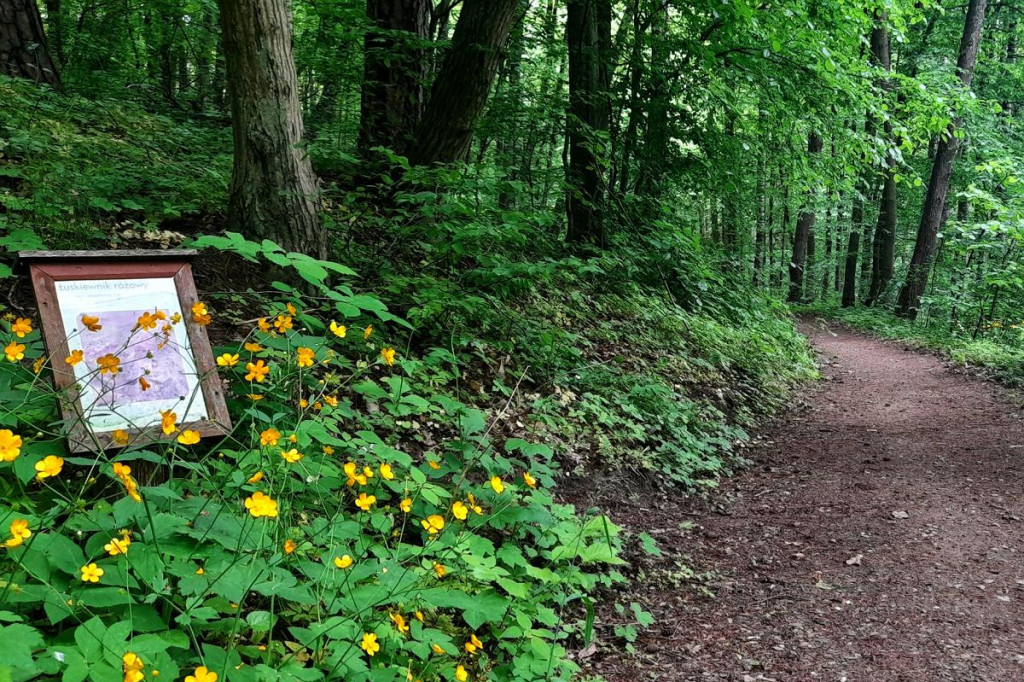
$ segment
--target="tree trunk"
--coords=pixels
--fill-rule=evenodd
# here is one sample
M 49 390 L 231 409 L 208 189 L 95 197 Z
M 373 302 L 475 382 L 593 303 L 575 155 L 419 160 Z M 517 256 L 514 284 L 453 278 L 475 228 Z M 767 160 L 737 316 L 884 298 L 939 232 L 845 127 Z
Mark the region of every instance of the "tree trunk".
M 816 219 L 815 206 L 816 192 L 811 188 L 807 193 L 797 221 L 793 244 L 792 257 L 789 267 L 790 282 L 787 300 L 791 302 L 800 302 L 803 298 L 805 271 L 808 262 L 809 244 L 812 239 L 812 233 Z M 808 135 L 808 153 L 813 154 L 819 153 L 823 147 L 823 140 L 817 133 L 813 132 Z
M 59 74 L 47 48 L 46 38 L 40 12 L 36 0 L 0 0 L 0 73 L 10 76 L 24 78 L 54 86 L 60 86 Z
M 841 305 L 845 308 L 855 306 L 856 298 L 858 279 L 857 274 L 858 257 L 860 252 L 860 237 L 864 218 L 863 214 L 864 208 L 863 199 L 858 188 L 854 198 L 851 211 L 851 219 L 849 239 L 847 247 Z
M 43 0 L 47 15 L 45 32 L 49 40 L 49 44 L 51 48 L 51 56 L 55 56 L 57 61 L 62 67 L 65 63 L 64 44 L 64 26 L 61 0 Z
M 291 48 L 292 34 L 291 17 L 286 0 L 220 0 L 220 14 L 233 126 L 234 162 L 229 205 L 229 219 L 231 228 L 255 238 L 272 240 L 287 250 L 301 252 L 320 258 L 327 256 L 327 240 L 316 210 L 317 182 L 305 150 L 299 147 L 303 134 L 296 73 Z
M 884 294 L 892 278 L 894 269 L 897 214 L 896 160 L 891 152 L 887 152 L 885 173 L 879 210 L 872 246 L 872 276 L 865 305 L 874 306 Z M 876 14 L 876 22 L 871 35 L 871 51 L 873 64 L 886 72 L 882 85 L 883 91 L 887 93 L 893 88 L 888 73 L 891 68 L 890 40 L 887 28 L 887 15 L 884 11 Z M 888 120 L 883 123 L 884 139 L 887 145 L 894 145 L 892 124 Z
M 607 71 L 601 46 L 610 43 L 601 36 L 606 30 L 610 36 L 610 24 L 605 23 L 606 12 L 602 6 L 610 7 L 609 0 L 569 0 L 566 31 L 569 60 L 569 103 L 567 129 L 569 151 L 566 206 L 568 227 L 567 242 L 604 245 L 606 236 L 603 221 L 605 193 L 603 139 L 609 128 L 607 100 Z
M 452 39 L 452 44 L 430 93 L 430 99 L 419 124 L 409 158 L 414 165 L 429 165 L 459 162 L 467 158 L 476 125 L 485 107 L 489 93 L 503 55 L 503 50 L 520 4 L 520 0 L 465 0 Z
M 366 0 L 366 14 L 373 25 L 364 37 L 364 78 L 361 90 L 361 120 L 358 141 L 360 155 L 369 159 L 371 149 L 380 146 L 387 147 L 399 154 L 405 155 L 422 117 L 424 105 L 424 84 L 427 74 L 427 44 L 430 27 L 431 4 L 429 0 Z M 333 88 L 325 85 L 324 92 L 333 96 L 329 104 L 333 107 L 337 89 L 336 83 Z
M 923 208 L 913 255 L 908 270 L 908 274 L 897 300 L 896 313 L 903 317 L 912 318 L 916 317 L 922 296 L 926 288 L 930 263 L 933 255 L 948 191 L 953 161 L 959 146 L 959 139 L 954 134 L 959 121 L 955 121 L 950 127 L 946 135 L 938 140 L 933 167 Z M 957 63 L 957 68 L 961 83 L 966 88 L 970 86 L 977 57 L 987 0 L 969 0 Z

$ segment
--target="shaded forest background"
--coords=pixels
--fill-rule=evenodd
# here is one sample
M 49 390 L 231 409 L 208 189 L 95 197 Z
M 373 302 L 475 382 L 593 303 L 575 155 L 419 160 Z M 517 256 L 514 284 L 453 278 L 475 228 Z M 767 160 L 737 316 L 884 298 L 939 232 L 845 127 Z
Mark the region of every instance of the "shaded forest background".
M 319 256 L 370 263 L 381 279 L 418 260 L 479 277 L 501 260 L 503 285 L 567 256 L 628 255 L 643 277 L 661 281 L 686 306 L 701 298 L 700 267 L 794 303 L 871 308 L 925 321 L 928 333 L 976 338 L 989 334 L 1012 346 L 1024 280 L 1020 277 L 1022 68 L 1018 58 L 1022 8 L 1019 1 L 899 2 L 676 3 L 671 0 L 499 0 L 253 1 L 203 2 L 152 0 L 134 3 L 10 0 L 1 19 L 0 62 L 7 73 L 47 84 L 74 98 L 64 115 L 85 115 L 120 136 L 129 110 L 157 114 L 171 140 L 127 140 L 136 159 L 112 169 L 110 157 L 59 159 L 60 130 L 40 130 L 39 111 L 6 107 L 4 221 L 10 228 L 45 218 L 56 242 L 82 244 L 124 221 L 147 228 L 232 229 Z M 235 130 L 233 174 L 228 171 L 231 123 Z M 36 155 L 35 166 L 10 165 Z

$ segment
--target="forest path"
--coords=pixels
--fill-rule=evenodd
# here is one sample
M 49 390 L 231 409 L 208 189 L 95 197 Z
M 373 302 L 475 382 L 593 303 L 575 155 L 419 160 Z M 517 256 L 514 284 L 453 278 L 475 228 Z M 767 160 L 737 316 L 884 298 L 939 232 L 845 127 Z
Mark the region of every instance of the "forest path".
M 585 661 L 585 667 L 611 681 L 661 680 L 892 681 L 1024 681 L 1024 427 L 1008 394 L 995 385 L 951 373 L 939 359 L 848 331 L 805 325 L 805 331 L 822 356 L 825 380 L 765 432 L 748 454 L 754 466 L 725 484 L 704 503 L 647 497 L 599 494 L 597 499 L 617 522 L 657 538 L 665 556 L 640 559 L 641 574 L 630 596 L 654 614 L 658 622 L 638 636 L 636 657 L 603 648 Z M 607 608 L 605 620 L 627 620 Z M 715 593 L 715 598 L 700 595 L 700 586 Z M 683 566 L 699 573 L 695 584 Z

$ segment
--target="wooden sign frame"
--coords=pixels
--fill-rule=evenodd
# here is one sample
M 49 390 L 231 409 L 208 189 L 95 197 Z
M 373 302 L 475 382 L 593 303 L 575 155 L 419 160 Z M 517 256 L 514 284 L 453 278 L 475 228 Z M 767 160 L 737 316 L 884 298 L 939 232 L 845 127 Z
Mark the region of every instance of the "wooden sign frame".
M 172 280 L 184 327 L 195 372 L 191 381 L 198 384 L 192 388 L 185 414 L 191 414 L 194 400 L 202 399 L 206 418 L 180 422 L 176 433 L 166 436 L 157 422 L 138 428 L 126 428 L 130 446 L 172 439 L 183 429 L 192 429 L 204 436 L 221 436 L 231 432 L 231 423 L 205 327 L 195 322 L 192 315 L 192 305 L 199 301 L 192 274 L 190 262 L 197 253 L 193 250 L 115 250 L 110 251 L 27 251 L 18 253 L 21 260 L 28 264 L 32 283 L 39 308 L 39 318 L 56 386 L 61 395 L 60 409 L 67 428 L 70 449 L 74 452 L 96 451 L 124 445 L 114 440 L 114 428 L 101 430 L 90 427 L 87 407 L 82 404 L 82 384 L 73 367 L 64 360 L 71 352 L 65 314 L 61 309 L 58 288 L 60 282 L 98 281 L 95 287 L 101 288 L 99 281 L 157 280 L 162 287 L 170 287 L 166 280 Z M 158 282 L 140 283 L 135 286 L 146 287 Z

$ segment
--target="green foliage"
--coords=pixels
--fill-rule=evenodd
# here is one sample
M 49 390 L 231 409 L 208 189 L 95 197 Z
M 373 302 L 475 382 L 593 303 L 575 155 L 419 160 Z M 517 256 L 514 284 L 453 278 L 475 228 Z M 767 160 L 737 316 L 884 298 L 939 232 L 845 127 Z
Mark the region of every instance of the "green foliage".
M 5 102 L 0 117 L 0 233 L 24 227 L 39 229 L 45 226 L 48 247 L 77 246 L 91 240 L 118 241 L 115 229 L 139 228 L 152 231 L 186 214 L 220 211 L 225 204 L 230 167 L 230 138 L 228 131 L 147 113 L 133 103 L 110 99 L 90 99 L 38 89 L 33 84 L 0 76 L 0 98 Z
M 550 444 L 496 429 L 498 416 L 460 401 L 451 390 L 461 371 L 452 353 L 436 349 L 415 357 L 394 351 L 396 318 L 374 330 L 365 314 L 387 319 L 383 303 L 340 286 L 322 289 L 310 300 L 286 285 L 278 285 L 287 304 L 266 300 L 265 319 L 243 339 L 216 349 L 235 427 L 224 440 L 192 442 L 173 416 L 152 415 L 168 436 L 156 442 L 140 439 L 89 456 L 66 453 L 47 373 L 65 359 L 45 356 L 38 330 L 16 338 L 25 323 L 11 320 L 2 336 L 10 357 L 0 362 L 0 521 L 8 546 L 0 557 L 0 674 L 12 679 L 109 680 L 130 675 L 137 659 L 146 678 L 153 672 L 173 681 L 202 665 L 224 680 L 353 680 L 456 679 L 459 665 L 475 677 L 502 680 L 569 679 L 577 668 L 566 655 L 568 642 L 591 633 L 579 615 L 592 610 L 586 594 L 619 581 L 619 529 L 608 518 L 556 502 L 551 491 L 557 466 Z M 319 267 L 347 275 L 343 266 L 289 257 L 272 244 L 254 245 L 230 235 L 221 245 L 291 263 L 301 273 Z M 265 379 L 254 367 L 269 366 Z M 95 358 L 84 359 L 93 373 Z

